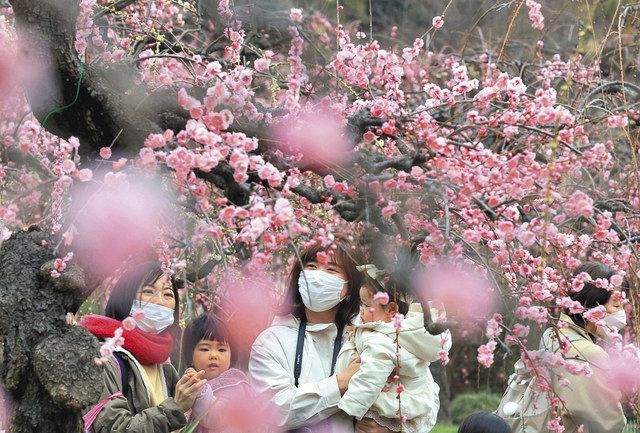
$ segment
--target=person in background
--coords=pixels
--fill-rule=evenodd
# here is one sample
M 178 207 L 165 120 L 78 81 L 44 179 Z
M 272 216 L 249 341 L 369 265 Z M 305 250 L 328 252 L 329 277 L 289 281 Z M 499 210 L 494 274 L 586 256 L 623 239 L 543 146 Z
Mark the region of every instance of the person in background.
M 512 433 L 510 429 L 504 420 L 495 414 L 486 412 L 476 412 L 464 419 L 459 428 L 457 433 Z
M 547 329 L 541 338 L 540 349 L 555 352 L 560 351 L 559 335 L 567 346 L 562 352 L 564 358 L 589 364 L 595 374 L 589 376 L 572 374 L 561 368 L 552 375 L 552 385 L 554 393 L 565 402 L 560 408 L 562 425 L 565 433 L 621 433 L 626 422 L 621 403 L 622 394 L 607 382 L 606 373 L 610 360 L 604 349 L 596 343 L 597 336 L 606 337 L 605 330 L 594 323 L 586 321 L 582 313 L 571 314 L 567 309 L 559 319 L 565 326 Z M 603 305 L 607 313 L 603 321 L 611 328 L 615 327 L 618 331 L 627 323 L 623 308 L 624 292 L 630 288 L 626 279 L 614 291 L 599 287 L 594 283 L 598 279 L 610 281 L 616 272 L 610 267 L 598 262 L 585 262 L 574 271 L 574 277 L 586 272 L 590 278 L 579 291 L 573 291 L 568 295 L 573 301 L 577 301 L 585 311 Z M 584 430 L 580 430 L 580 425 L 584 425 Z M 561 384 L 561 380 L 568 383 Z

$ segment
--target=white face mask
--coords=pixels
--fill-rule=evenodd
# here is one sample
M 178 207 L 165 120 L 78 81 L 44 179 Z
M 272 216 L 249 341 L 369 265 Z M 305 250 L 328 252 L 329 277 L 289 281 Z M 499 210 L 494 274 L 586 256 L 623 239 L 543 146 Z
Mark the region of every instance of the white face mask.
M 158 334 L 162 332 L 174 323 L 174 310 L 160 305 L 148 302 L 143 303 L 139 300 L 134 300 L 130 313 L 130 316 L 134 316 L 136 312 L 140 311 L 144 314 L 143 318 L 136 321 L 138 327 L 143 331 L 155 334 Z
M 303 270 L 298 280 L 298 288 L 305 306 L 312 311 L 317 312 L 321 312 L 329 310 L 341 302 L 344 298 L 341 297 L 342 288 L 346 281 L 339 277 L 330 274 L 320 270 Z
M 607 313 L 603 319 L 609 328 L 615 327 L 619 331 L 623 329 L 627 324 L 626 314 L 624 310 L 620 310 L 611 314 Z

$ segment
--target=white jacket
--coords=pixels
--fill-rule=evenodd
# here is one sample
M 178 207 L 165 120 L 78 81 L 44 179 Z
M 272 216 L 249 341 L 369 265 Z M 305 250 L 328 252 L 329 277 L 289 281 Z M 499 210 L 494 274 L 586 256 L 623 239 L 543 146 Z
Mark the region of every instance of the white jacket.
M 361 323 L 355 325 L 354 333 L 344 345 L 338 358 L 336 372 L 342 372 L 355 357 L 360 356 L 362 363 L 360 369 L 350 380 L 348 389 L 340 401 L 338 407 L 347 413 L 360 419 L 370 410 L 385 418 L 398 419 L 399 402 L 397 398 L 396 383 L 386 383 L 396 366 L 397 360 L 396 331 L 392 323 L 381 322 Z M 422 310 L 419 304 L 412 304 L 406 318 L 403 320 L 399 335 L 400 355 L 400 382 L 404 388 L 401 397 L 402 414 L 410 420 L 419 417 L 427 417 L 420 423 L 427 432 L 435 425 L 439 404 L 439 388 L 433 379 L 429 369 L 430 363 L 439 360 L 438 352 L 451 348 L 451 337 L 449 331 L 439 335 L 431 335 L 425 330 Z M 436 311 L 432 309 L 432 317 L 436 317 Z M 382 391 L 387 384 L 388 391 Z
M 275 318 L 270 328 L 262 332 L 253 344 L 249 362 L 249 373 L 251 382 L 257 392 L 271 394 L 271 399 L 280 412 L 279 428 L 294 429 L 305 426 L 309 432 L 320 431 L 330 433 L 354 433 L 353 418 L 340 411 L 338 406 L 341 396 L 335 374 L 330 376 L 334 342 L 337 334 L 336 324 L 307 324 L 306 329 L 301 372 L 298 388 L 294 384 L 294 361 L 300 320 L 291 315 Z

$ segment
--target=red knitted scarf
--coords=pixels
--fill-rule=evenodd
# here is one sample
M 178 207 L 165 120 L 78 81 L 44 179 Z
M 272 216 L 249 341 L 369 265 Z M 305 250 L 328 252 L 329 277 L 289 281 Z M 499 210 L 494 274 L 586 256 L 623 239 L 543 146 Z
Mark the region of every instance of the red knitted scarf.
M 145 332 L 137 328 L 129 331 L 123 329 L 124 349 L 132 353 L 141 364 L 147 365 L 163 363 L 168 359 L 172 350 L 173 342 L 173 337 L 167 332 L 156 334 Z M 122 322 L 108 317 L 97 315 L 84 315 L 78 326 L 84 327 L 98 338 L 112 338 L 117 328 L 122 327 Z

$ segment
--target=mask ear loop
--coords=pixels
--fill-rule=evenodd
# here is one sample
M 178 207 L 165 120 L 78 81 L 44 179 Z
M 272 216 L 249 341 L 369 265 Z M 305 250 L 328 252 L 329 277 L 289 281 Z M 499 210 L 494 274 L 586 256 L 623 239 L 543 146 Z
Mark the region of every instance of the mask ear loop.
M 309 288 L 309 283 L 308 281 L 306 272 L 304 268 L 301 271 L 301 275 L 303 278 L 306 292 L 309 299 L 309 302 L 311 302 L 311 296 Z M 298 290 L 300 293 L 300 283 L 299 285 L 300 279 L 298 279 Z

